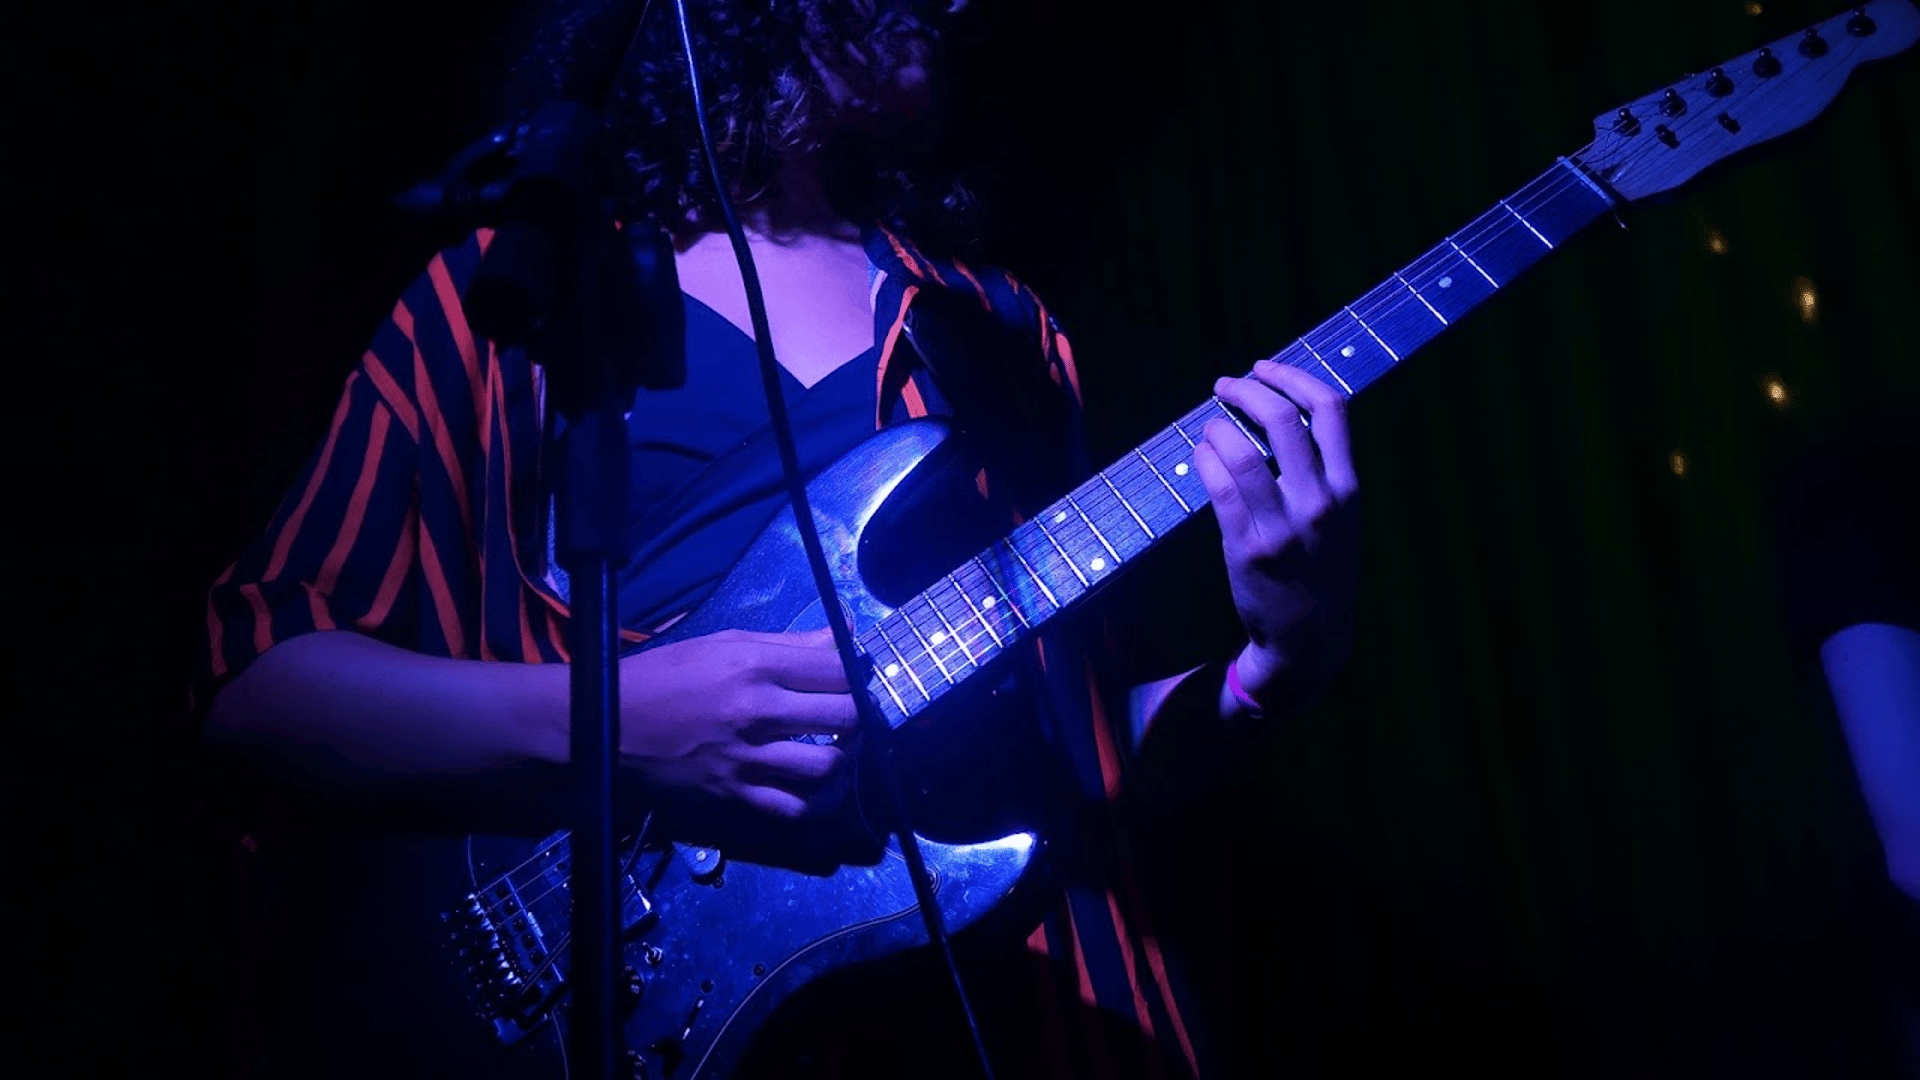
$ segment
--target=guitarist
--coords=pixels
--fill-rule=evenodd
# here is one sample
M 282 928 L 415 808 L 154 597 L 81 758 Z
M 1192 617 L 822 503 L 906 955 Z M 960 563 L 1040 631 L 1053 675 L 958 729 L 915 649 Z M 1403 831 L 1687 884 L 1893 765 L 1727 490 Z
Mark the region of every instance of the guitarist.
M 327 817 L 465 831 L 556 827 L 567 754 L 567 583 L 554 560 L 543 374 L 519 352 L 477 341 L 460 299 L 489 237 L 469 237 L 432 257 L 346 378 L 331 425 L 264 529 L 210 588 L 204 668 L 195 687 L 208 741 L 278 807 L 320 808 Z M 732 194 L 759 270 L 804 469 L 817 471 L 877 429 L 922 415 L 954 415 L 981 443 L 987 464 L 978 487 L 1011 514 L 1057 497 L 1090 468 L 1080 447 L 1080 376 L 1068 338 L 1022 283 L 976 259 L 969 213 L 974 207 L 937 138 L 948 38 L 965 5 L 910 0 L 695 0 L 687 4 Z M 994 943 L 972 943 L 966 968 L 999 1076 L 1178 1077 L 1217 1073 L 1175 956 L 1161 949 L 1146 920 L 1117 828 L 1139 754 L 1176 742 L 1197 770 L 1230 759 L 1238 738 L 1300 710 L 1345 659 L 1356 584 L 1356 484 L 1342 397 L 1301 371 L 1267 363 L 1214 389 L 1266 434 L 1279 472 L 1230 424 L 1213 424 L 1192 456 L 1221 524 L 1225 568 L 1246 644 L 1232 656 L 1154 681 L 1105 663 L 1092 635 L 1060 633 L 1013 680 L 1050 753 L 1008 818 L 1044 825 L 1068 868 L 1035 924 Z M 631 414 L 633 559 L 618 582 L 622 623 L 635 643 L 671 624 L 715 585 L 786 498 L 754 363 L 746 296 L 702 163 L 691 115 L 678 31 L 665 3 L 642 18 L 629 49 L 636 0 L 545 0 L 515 29 L 527 48 L 507 80 L 506 108 L 530 112 L 621 58 L 609 124 L 625 148 L 617 211 L 624 220 L 663 226 L 675 238 L 689 373 L 682 389 L 639 394 Z M 620 662 L 623 778 L 646 805 L 714 805 L 786 828 L 847 766 L 847 749 L 787 736 L 854 733 L 856 712 L 837 653 L 826 634 L 723 632 L 629 654 Z M 928 1004 L 828 1009 L 768 1040 L 749 1071 L 784 1076 L 978 1075 L 963 1030 L 934 982 Z M 301 1029 L 308 1006 L 336 995 L 295 969 L 264 985 L 264 1074 L 440 1076 L 451 1070 L 401 1035 L 362 1039 L 347 1026 Z M 890 986 L 870 996 L 911 1004 Z

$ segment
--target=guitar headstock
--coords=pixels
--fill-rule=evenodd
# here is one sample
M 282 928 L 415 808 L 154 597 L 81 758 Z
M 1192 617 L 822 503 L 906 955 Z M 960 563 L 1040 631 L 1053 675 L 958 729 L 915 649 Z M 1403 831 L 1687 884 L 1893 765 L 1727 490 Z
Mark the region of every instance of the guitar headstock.
M 1689 75 L 1660 90 L 1596 117 L 1596 141 L 1574 158 L 1627 201 L 1677 188 L 1713 163 L 1809 123 L 1830 104 L 1857 66 L 1899 53 L 1920 40 L 1920 8 L 1914 0 L 1874 0 L 1698 74 Z

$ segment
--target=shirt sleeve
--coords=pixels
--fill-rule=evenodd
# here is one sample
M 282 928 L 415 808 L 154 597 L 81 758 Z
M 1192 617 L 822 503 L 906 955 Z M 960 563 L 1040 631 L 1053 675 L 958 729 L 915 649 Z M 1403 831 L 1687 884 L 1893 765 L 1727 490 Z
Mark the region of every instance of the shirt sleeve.
M 970 269 L 956 266 L 946 272 L 962 279 L 921 299 L 915 305 L 941 329 L 937 335 L 923 335 L 920 343 L 941 345 L 931 357 L 937 381 L 967 426 L 975 431 L 991 474 L 1023 517 L 1031 516 L 1094 473 L 1088 448 L 1080 381 L 1069 338 L 1036 293 L 1012 274 L 995 268 Z
M 419 606 L 409 598 L 417 587 L 417 413 L 390 372 L 385 354 L 393 353 L 399 331 L 391 318 L 376 336 L 374 345 L 347 377 L 325 435 L 290 485 L 262 532 L 252 539 L 208 590 L 201 660 L 190 695 L 195 714 L 203 713 L 215 692 L 275 645 L 313 631 L 347 629 L 401 645 L 412 636 L 410 622 Z

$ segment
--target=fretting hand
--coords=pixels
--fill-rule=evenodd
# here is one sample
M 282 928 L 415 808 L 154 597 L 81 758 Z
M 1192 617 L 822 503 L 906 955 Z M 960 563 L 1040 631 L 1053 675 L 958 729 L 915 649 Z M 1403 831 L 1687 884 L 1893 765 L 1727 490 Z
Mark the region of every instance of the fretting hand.
M 1265 708 L 1279 708 L 1314 695 L 1344 660 L 1350 648 L 1357 595 L 1358 537 L 1358 490 L 1342 394 L 1307 372 L 1265 359 L 1256 363 L 1251 377 L 1217 380 L 1216 396 L 1258 424 L 1271 448 L 1279 476 L 1234 423 L 1211 421 L 1195 453 L 1195 465 L 1210 495 L 1222 534 L 1226 566 L 1233 599 L 1249 641 L 1234 663 L 1243 692 Z

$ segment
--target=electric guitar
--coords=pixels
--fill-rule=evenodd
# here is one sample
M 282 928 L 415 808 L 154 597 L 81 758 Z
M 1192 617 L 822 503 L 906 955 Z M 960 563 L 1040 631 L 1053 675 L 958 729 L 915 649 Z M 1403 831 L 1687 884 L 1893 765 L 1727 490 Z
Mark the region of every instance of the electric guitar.
M 940 571 L 914 595 L 884 600 L 868 585 L 868 558 L 889 508 L 912 496 L 950 438 L 940 422 L 918 421 L 880 433 L 812 480 L 807 490 L 843 603 L 873 675 L 865 690 L 890 726 L 931 739 L 966 738 L 967 699 L 1053 619 L 1081 605 L 1141 553 L 1207 506 L 1207 495 L 1190 462 L 1204 424 L 1216 418 L 1239 424 L 1264 449 L 1257 432 L 1215 398 L 1191 409 L 1028 521 Z M 1920 11 L 1912 0 L 1875 0 L 1599 115 L 1591 144 L 1564 158 L 1287 346 L 1274 359 L 1312 371 L 1348 395 L 1357 394 L 1615 206 L 1679 187 L 1716 162 L 1813 121 L 1859 65 L 1902 52 L 1920 38 Z M 782 844 L 695 843 L 651 821 L 624 840 L 620 880 L 627 984 L 625 1034 L 635 1080 L 709 1080 L 729 1073 L 764 1020 L 800 989 L 826 974 L 927 943 L 903 858 L 856 785 L 846 798 L 838 850 L 797 851 Z M 404 1001 L 361 1014 L 390 1020 L 390 1038 L 444 1064 L 424 1074 L 558 1079 L 567 1075 L 568 847 L 564 832 L 537 841 L 477 836 L 435 849 L 425 842 L 398 855 L 396 877 L 445 883 L 443 893 L 353 914 L 390 953 L 378 992 Z M 1028 830 L 974 832 L 960 823 L 918 833 L 947 926 L 974 933 L 1013 910 L 1044 878 L 1046 839 Z M 785 631 L 825 625 L 791 513 L 770 523 L 714 595 L 650 646 L 730 628 Z

